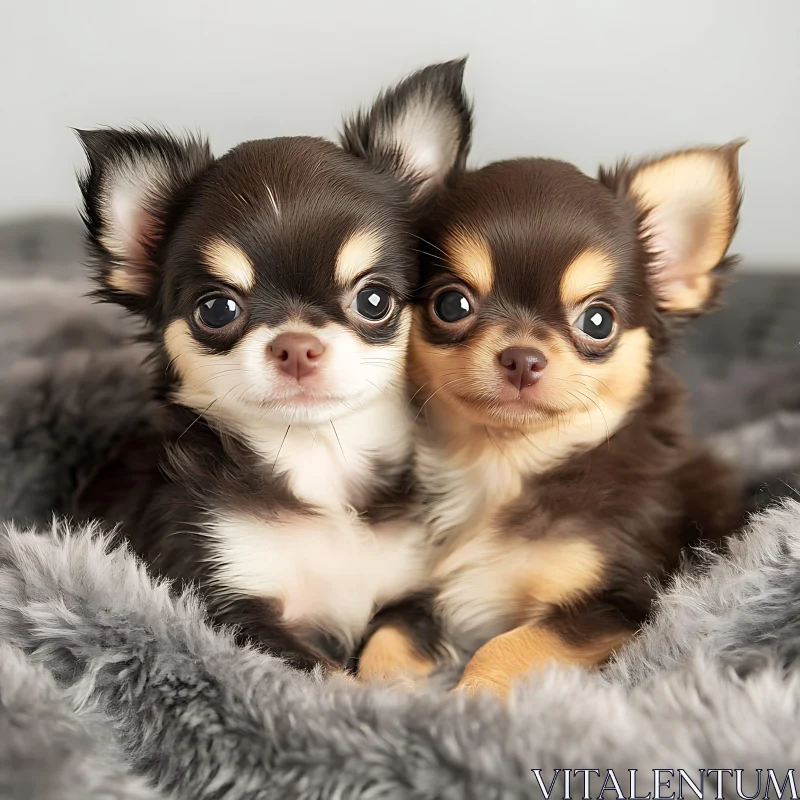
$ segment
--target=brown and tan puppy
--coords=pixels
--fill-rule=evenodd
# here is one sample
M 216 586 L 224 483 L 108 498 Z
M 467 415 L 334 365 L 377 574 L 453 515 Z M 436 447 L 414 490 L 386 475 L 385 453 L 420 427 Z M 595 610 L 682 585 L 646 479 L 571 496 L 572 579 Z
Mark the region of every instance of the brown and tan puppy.
M 681 386 L 665 365 L 665 355 L 681 322 L 711 309 L 730 263 L 725 256 L 736 227 L 740 198 L 736 144 L 689 150 L 589 177 L 567 163 L 540 159 L 500 162 L 461 176 L 432 211 L 425 233 L 422 280 L 411 338 L 410 366 L 419 410 L 418 481 L 427 493 L 428 520 L 436 551 L 430 595 L 419 598 L 419 614 L 393 617 L 371 638 L 362 656 L 362 674 L 388 676 L 395 669 L 432 670 L 449 642 L 475 651 L 459 687 L 506 694 L 514 678 L 551 660 L 591 666 L 602 664 L 645 621 L 653 598 L 655 581 L 677 565 L 682 549 L 700 539 L 719 540 L 740 522 L 736 480 L 688 435 Z

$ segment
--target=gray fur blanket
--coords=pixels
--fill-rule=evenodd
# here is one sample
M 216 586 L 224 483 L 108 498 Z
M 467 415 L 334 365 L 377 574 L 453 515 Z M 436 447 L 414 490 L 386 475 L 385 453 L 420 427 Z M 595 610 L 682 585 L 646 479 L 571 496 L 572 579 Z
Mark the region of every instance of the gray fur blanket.
M 238 650 L 224 632 L 210 630 L 194 597 L 174 598 L 122 549 L 109 552 L 103 539 L 90 530 L 35 533 L 9 528 L 0 538 L 0 797 L 63 800 L 105 798 L 371 798 L 543 798 L 534 769 L 546 787 L 556 775 L 555 796 L 584 797 L 582 780 L 574 776 L 567 796 L 555 770 L 597 769 L 604 780 L 611 769 L 627 792 L 629 770 L 639 769 L 638 794 L 653 792 L 652 769 L 682 769 L 696 782 L 705 774 L 704 797 L 736 797 L 733 775 L 701 773 L 710 769 L 744 769 L 745 780 L 755 781 L 758 769 L 772 769 L 780 785 L 800 761 L 797 721 L 800 710 L 800 616 L 800 504 L 786 504 L 757 517 L 727 557 L 710 557 L 703 574 L 679 577 L 662 596 L 653 622 L 602 675 L 556 667 L 521 684 L 506 707 L 492 697 L 469 699 L 437 690 L 415 693 L 320 681 L 290 671 L 279 661 L 257 652 Z M 727 782 L 717 795 L 715 776 Z M 590 795 L 598 797 L 598 777 Z

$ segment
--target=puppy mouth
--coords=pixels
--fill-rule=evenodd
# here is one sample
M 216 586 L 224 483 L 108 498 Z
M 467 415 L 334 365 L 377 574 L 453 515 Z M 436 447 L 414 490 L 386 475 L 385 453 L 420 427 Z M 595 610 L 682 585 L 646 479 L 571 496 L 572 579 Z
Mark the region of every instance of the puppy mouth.
M 306 408 L 315 408 L 328 406 L 332 404 L 347 403 L 349 398 L 345 395 L 306 389 L 300 385 L 296 389 L 258 399 L 248 398 L 246 403 L 257 408 L 268 408 L 292 406 Z
M 323 410 L 336 407 L 356 409 L 368 390 L 378 389 L 383 390 L 375 384 L 368 383 L 359 391 L 341 391 L 339 387 L 310 386 L 302 382 L 297 382 L 292 385 L 274 386 L 271 391 L 260 393 L 250 393 L 245 399 L 247 405 L 260 410 L 267 409 L 288 409 Z
M 542 399 L 539 393 L 532 387 L 521 390 L 511 386 L 503 387 L 493 393 L 482 393 L 454 392 L 453 397 L 460 403 L 490 419 L 516 419 L 521 422 L 528 421 L 538 421 L 559 414 L 558 409 L 552 407 Z

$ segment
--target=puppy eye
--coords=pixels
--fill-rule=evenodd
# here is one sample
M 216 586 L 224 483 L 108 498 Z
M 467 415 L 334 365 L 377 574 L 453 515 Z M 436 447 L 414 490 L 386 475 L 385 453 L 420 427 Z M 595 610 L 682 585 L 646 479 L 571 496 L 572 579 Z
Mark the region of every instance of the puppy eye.
M 611 310 L 603 306 L 590 306 L 581 314 L 575 324 L 576 327 L 585 334 L 596 340 L 602 340 L 606 339 L 611 335 L 614 325 L 614 315 Z
M 368 286 L 359 291 L 352 305 L 352 307 L 359 315 L 368 320 L 373 322 L 385 319 L 389 314 L 393 305 L 392 296 L 384 289 L 377 286 Z
M 442 293 L 436 300 L 434 306 L 436 315 L 443 321 L 449 323 L 454 323 L 468 317 L 472 312 L 472 308 L 469 301 L 462 293 L 455 290 L 449 290 Z
M 198 307 L 197 314 L 201 322 L 206 326 L 213 329 L 218 329 L 227 326 L 240 316 L 242 310 L 235 301 L 227 297 L 221 296 L 215 296 L 203 300 Z

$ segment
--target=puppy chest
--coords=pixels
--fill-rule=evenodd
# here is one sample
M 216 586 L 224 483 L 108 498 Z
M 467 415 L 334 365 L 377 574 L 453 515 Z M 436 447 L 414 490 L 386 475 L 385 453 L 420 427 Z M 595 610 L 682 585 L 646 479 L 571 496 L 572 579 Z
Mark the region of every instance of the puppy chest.
M 437 605 L 450 634 L 464 647 L 475 647 L 492 637 L 523 623 L 536 621 L 551 607 L 573 602 L 598 587 L 603 579 L 604 561 L 602 554 L 595 544 L 577 535 L 566 535 L 554 525 L 553 536 L 530 540 L 487 531 L 465 536 L 437 558 L 433 571 L 439 590 Z
M 316 626 L 352 641 L 360 636 L 377 608 L 418 588 L 424 575 L 425 557 L 422 529 L 414 523 L 395 522 L 381 526 L 368 526 L 356 518 L 342 515 L 338 517 L 312 517 L 288 516 L 277 521 L 265 521 L 250 517 L 218 517 L 207 529 L 216 576 L 221 589 L 279 601 L 285 622 Z
M 288 488 L 297 499 L 328 514 L 340 514 L 352 506 L 363 508 L 379 488 L 392 486 L 405 469 L 410 457 L 410 437 L 407 433 L 408 423 L 401 407 L 399 411 L 386 403 L 374 403 L 369 407 L 333 423 L 317 426 L 296 425 L 252 431 L 247 438 L 251 448 L 263 457 L 263 466 L 271 475 L 284 477 Z
M 417 454 L 416 472 L 418 482 L 427 496 L 425 501 L 427 522 L 434 539 L 441 542 L 469 536 L 469 532 L 493 527 L 496 521 L 519 496 L 523 488 L 522 474 L 513 464 L 492 452 L 484 452 L 475 457 L 470 453 L 459 453 L 457 457 L 444 458 L 442 453 L 432 447 L 421 445 Z

